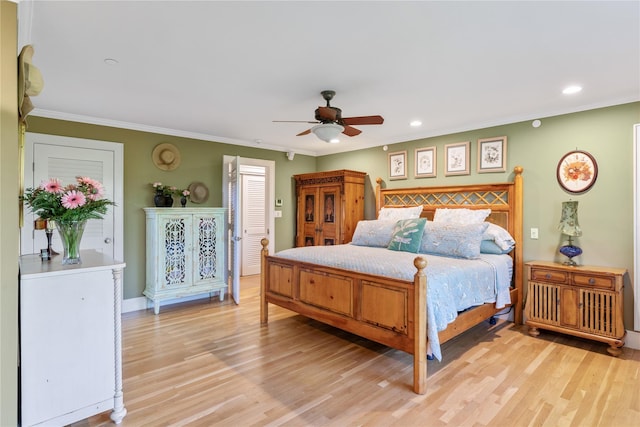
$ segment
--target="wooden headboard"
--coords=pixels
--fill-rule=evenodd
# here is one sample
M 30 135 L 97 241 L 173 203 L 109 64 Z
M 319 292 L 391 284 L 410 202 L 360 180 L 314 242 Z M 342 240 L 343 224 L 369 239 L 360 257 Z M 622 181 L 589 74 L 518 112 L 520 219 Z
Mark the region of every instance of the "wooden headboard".
M 388 189 L 381 188 L 383 181 L 380 177 L 376 181 L 376 213 L 383 207 L 391 207 L 398 208 L 422 205 L 423 211 L 421 216 L 432 220 L 437 208 L 491 209 L 491 213 L 486 220 L 505 228 L 514 238 L 516 245 L 512 255 L 514 259 L 514 280 L 521 290 L 523 275 L 523 183 L 522 178 L 523 168 L 517 165 L 513 171 L 513 182 L 448 186 L 421 187 Z M 522 310 L 516 310 L 516 314 Z

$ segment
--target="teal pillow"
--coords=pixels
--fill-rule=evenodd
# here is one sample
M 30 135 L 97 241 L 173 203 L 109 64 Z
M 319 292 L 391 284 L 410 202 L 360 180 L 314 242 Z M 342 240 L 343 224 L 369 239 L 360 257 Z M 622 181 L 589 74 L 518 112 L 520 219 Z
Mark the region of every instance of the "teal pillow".
M 391 240 L 388 246 L 388 249 L 398 251 L 417 253 L 420 247 L 426 222 L 427 222 L 426 218 L 417 218 L 413 219 L 397 220 Z

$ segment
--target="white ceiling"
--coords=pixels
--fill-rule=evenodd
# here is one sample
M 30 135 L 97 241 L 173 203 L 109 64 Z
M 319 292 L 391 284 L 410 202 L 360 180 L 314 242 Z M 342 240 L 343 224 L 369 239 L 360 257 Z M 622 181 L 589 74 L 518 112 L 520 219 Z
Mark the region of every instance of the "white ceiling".
M 87 122 L 314 155 L 335 153 L 584 110 L 640 100 L 640 2 L 544 1 L 531 2 L 343 1 L 233 1 L 20 1 L 19 44 L 34 44 L 33 62 L 42 72 L 45 83 L 43 92 L 32 100 L 36 108 L 31 115 Z M 342 108 L 344 117 L 382 114 L 385 120 L 383 125 L 356 126 L 363 134 L 350 138 L 344 135 L 339 144 L 326 144 L 312 135 L 294 136 L 313 125 L 302 123 L 273 123 L 273 120 L 314 120 L 314 109 L 324 104 L 319 91 L 333 88 L 337 93 L 331 105 Z M 560 91 L 569 84 L 579 84 L 585 88 L 578 95 L 564 96 Z M 410 120 L 423 120 L 422 128 L 410 128 Z M 105 64 L 106 57 L 118 60 L 116 65 Z

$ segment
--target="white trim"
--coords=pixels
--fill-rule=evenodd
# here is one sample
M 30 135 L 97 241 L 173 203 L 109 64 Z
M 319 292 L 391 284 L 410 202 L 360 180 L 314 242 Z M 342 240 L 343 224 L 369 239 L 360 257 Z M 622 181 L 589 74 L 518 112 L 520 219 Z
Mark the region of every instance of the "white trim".
M 92 117 L 82 115 L 63 113 L 35 108 L 29 115 L 60 120 L 77 122 L 119 128 L 188 138 L 221 143 L 278 151 L 287 152 L 291 151 L 291 147 L 286 147 L 275 145 L 224 137 L 206 134 L 153 126 L 127 122 Z M 296 153 L 305 155 L 316 156 L 316 152 L 308 150 L 303 150 L 296 148 Z
M 640 350 L 640 332 L 633 331 L 627 330 L 627 335 L 625 341 L 625 347 L 630 348 L 637 350 Z
M 637 282 L 640 272 L 640 196 L 638 193 L 640 190 L 640 124 L 635 124 L 633 128 L 633 138 L 634 178 L 633 185 L 634 207 L 634 276 L 632 282 L 632 286 L 634 290 L 634 330 L 640 331 L 640 287 Z

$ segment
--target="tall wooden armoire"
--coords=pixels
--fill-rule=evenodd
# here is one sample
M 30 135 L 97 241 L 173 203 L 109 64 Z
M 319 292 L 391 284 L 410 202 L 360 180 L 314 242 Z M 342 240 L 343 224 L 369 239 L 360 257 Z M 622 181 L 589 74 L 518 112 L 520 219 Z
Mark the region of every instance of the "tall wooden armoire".
M 366 173 L 348 170 L 329 171 L 294 175 L 296 183 L 297 207 L 296 246 L 308 246 L 341 244 L 350 242 L 358 222 L 364 219 L 364 185 Z

